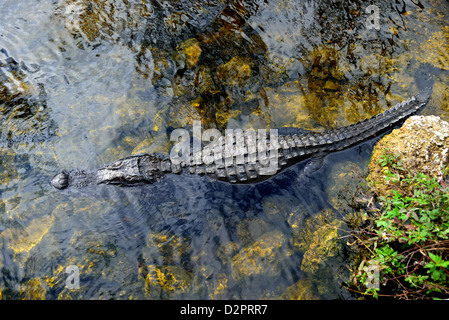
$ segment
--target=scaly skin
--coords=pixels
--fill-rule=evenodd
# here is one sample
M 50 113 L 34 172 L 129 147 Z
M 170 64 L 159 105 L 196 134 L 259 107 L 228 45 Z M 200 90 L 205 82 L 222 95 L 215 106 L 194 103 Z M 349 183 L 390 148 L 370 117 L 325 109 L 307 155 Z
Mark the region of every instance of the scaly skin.
M 179 173 L 206 175 L 212 178 L 233 183 L 251 183 L 264 180 L 280 172 L 289 166 L 311 157 L 344 149 L 364 141 L 370 138 L 387 132 L 404 121 L 410 116 L 418 113 L 426 105 L 431 93 L 431 87 L 421 91 L 418 95 L 407 100 L 378 115 L 364 121 L 345 127 L 321 133 L 309 133 L 298 135 L 278 135 L 270 130 L 271 136 L 259 135 L 254 131 L 250 131 L 243 134 L 235 130 L 233 134 L 223 136 L 207 145 L 200 151 L 190 155 L 187 159 L 170 159 L 168 155 L 158 154 L 144 154 L 132 156 L 119 160 L 93 171 L 74 170 L 61 172 L 52 179 L 52 186 L 58 189 L 75 188 L 79 189 L 94 184 L 113 184 L 121 186 L 129 186 L 141 184 L 153 184 L 163 179 L 168 174 Z

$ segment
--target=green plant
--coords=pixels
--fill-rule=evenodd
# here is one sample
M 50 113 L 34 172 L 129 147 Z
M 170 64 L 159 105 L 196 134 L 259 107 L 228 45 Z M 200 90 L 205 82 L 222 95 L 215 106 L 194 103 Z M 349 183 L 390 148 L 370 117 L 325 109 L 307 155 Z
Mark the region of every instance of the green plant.
M 366 211 L 370 213 L 370 223 L 353 232 L 359 247 L 367 250 L 371 263 L 379 266 L 380 282 L 385 285 L 375 292 L 375 296 L 388 295 L 405 299 L 449 297 L 449 189 L 443 182 L 419 172 L 405 169 L 402 164 L 398 155 L 385 151 L 379 161 L 386 180 L 390 181 L 391 191 L 381 196 L 375 194 L 374 188 L 370 189 L 373 194 L 366 197 L 373 197 L 379 200 L 379 205 L 366 207 Z M 365 294 L 373 294 L 373 288 L 367 288 L 366 283 L 366 276 L 358 269 L 358 287 L 366 286 Z

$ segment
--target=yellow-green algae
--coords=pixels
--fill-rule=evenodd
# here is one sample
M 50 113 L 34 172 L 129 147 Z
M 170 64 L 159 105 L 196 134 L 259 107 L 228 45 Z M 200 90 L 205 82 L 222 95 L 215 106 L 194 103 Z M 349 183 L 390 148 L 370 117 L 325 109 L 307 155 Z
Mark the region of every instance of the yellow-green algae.
M 126 7 L 127 18 L 125 22 L 123 15 L 123 6 L 119 9 L 113 1 L 95 0 L 65 0 L 60 6 L 56 14 L 62 14 L 65 20 L 65 26 L 71 33 L 77 37 L 82 36 L 84 42 L 79 41 L 78 46 L 82 48 L 96 44 L 99 40 L 104 39 L 115 42 L 120 41 L 120 34 L 127 29 L 135 29 L 139 24 L 143 23 L 145 18 L 151 15 L 145 0 L 135 3 L 128 4 Z
M 229 86 L 240 86 L 244 85 L 248 83 L 251 77 L 251 61 L 249 58 L 236 56 L 232 58 L 227 62 L 223 64 L 217 68 L 217 77 L 222 84 Z
M 159 134 L 154 134 L 149 135 L 143 140 L 138 143 L 132 150 L 131 154 L 136 154 L 149 153 L 147 154 L 156 153 L 162 153 L 169 154 L 170 146 L 170 142 L 169 137 L 165 134 Z
M 186 67 L 191 68 L 195 66 L 198 62 L 202 51 L 199 42 L 196 38 L 192 38 L 187 40 L 180 43 L 176 48 L 177 54 L 176 60 L 178 61 L 180 60 L 185 63 Z
M 361 177 L 363 176 L 362 168 L 357 163 L 350 161 L 342 161 L 344 162 L 339 162 L 332 166 L 325 188 L 325 192 L 327 197 L 334 208 L 342 212 L 351 212 L 350 204 L 352 203 L 352 198 L 355 196 L 357 189 L 362 181 Z
M 146 297 L 151 299 L 160 298 L 174 298 L 188 292 L 191 288 L 193 278 L 192 274 L 183 268 L 178 266 L 163 266 L 149 265 L 146 278 L 145 279 L 145 291 Z
M 228 275 L 227 275 L 223 273 L 218 273 L 214 278 L 209 286 L 210 293 L 209 294 L 209 298 L 215 300 L 226 299 L 226 297 L 228 286 Z
M 10 228 L 0 233 L 0 238 L 7 241 L 9 249 L 10 249 L 16 254 L 27 253 L 37 245 L 47 233 L 51 227 L 53 223 L 54 219 L 50 216 L 43 216 L 43 217 L 34 219 L 23 229 Z
M 42 283 L 40 279 L 36 278 L 33 278 L 21 285 L 20 290 L 20 296 L 21 296 L 23 300 L 45 300 L 47 289 L 46 290 L 46 285 Z
M 292 236 L 291 243 L 294 249 L 303 255 L 300 268 L 314 284 L 321 297 L 330 298 L 334 297 L 336 280 L 341 281 L 343 276 L 339 272 L 338 268 L 340 268 L 343 262 L 342 252 L 343 248 L 340 237 L 345 234 L 346 226 L 344 222 L 339 218 L 336 212 L 329 210 L 324 210 L 313 216 L 308 216 L 301 208 L 297 208 L 297 210 L 293 210 L 287 221 L 291 228 Z
M 339 229 L 341 229 L 343 225 L 343 221 L 335 219 L 329 224 L 324 225 L 314 232 L 311 237 L 310 242 L 304 254 L 300 269 L 308 274 L 315 275 L 322 265 L 328 259 L 340 254 L 341 246 L 339 238 L 340 234 Z
M 439 31 L 435 32 L 430 35 L 425 43 L 418 45 L 417 43 L 413 43 L 415 48 L 414 52 L 416 57 L 419 62 L 425 63 L 429 63 L 439 69 L 449 70 L 449 26 L 445 26 Z
M 19 178 L 19 174 L 14 166 L 16 154 L 10 149 L 8 149 L 0 148 L 0 183 L 3 187 L 13 180 Z
M 278 88 L 265 88 L 264 93 L 266 95 L 267 105 L 261 109 L 269 118 L 269 126 L 273 128 L 287 126 L 299 127 L 305 129 L 314 129 L 310 122 L 310 115 L 307 108 L 308 103 L 317 105 L 318 101 L 313 95 L 305 95 L 302 87 L 299 81 L 293 81 L 284 84 Z
M 288 287 L 277 299 L 282 300 L 320 300 L 320 297 L 314 284 L 311 280 L 305 278 L 299 280 L 294 284 Z
M 146 238 L 146 246 L 143 251 L 143 258 L 148 261 L 152 261 L 152 256 L 156 256 L 160 255 L 162 258 L 161 262 L 165 265 L 180 263 L 183 257 L 187 255 L 187 253 L 190 248 L 190 243 L 188 239 L 168 233 L 162 232 L 150 232 Z
M 335 219 L 331 223 L 321 227 L 313 233 L 309 246 L 304 254 L 302 262 L 300 267 L 315 284 L 320 295 L 324 297 L 332 297 L 339 282 L 347 280 L 342 272 L 343 265 L 342 244 L 340 238 L 343 234 L 342 230 L 345 228 L 344 224 L 341 220 Z
M 432 98 L 432 102 L 433 108 L 432 110 L 429 106 L 425 109 L 429 109 L 431 110 L 424 110 L 423 114 L 428 115 L 434 113 L 441 113 L 441 118 L 446 121 L 449 121 L 449 76 L 445 76 L 442 74 L 438 76 L 434 84 Z M 434 108 L 438 108 L 438 111 L 433 111 Z
M 282 261 L 292 254 L 286 245 L 287 243 L 287 238 L 281 231 L 275 230 L 270 232 L 265 233 L 261 236 L 253 243 L 241 249 L 232 259 L 231 263 L 232 275 L 235 281 L 244 282 L 246 278 L 260 275 L 273 277 L 280 276 Z
M 292 236 L 292 243 L 295 249 L 302 253 L 304 253 L 309 247 L 312 242 L 313 236 L 316 231 L 320 228 L 331 223 L 338 218 L 336 212 L 329 210 L 324 210 L 313 216 L 309 216 L 302 206 L 292 210 L 287 219 L 288 224 L 291 228 Z

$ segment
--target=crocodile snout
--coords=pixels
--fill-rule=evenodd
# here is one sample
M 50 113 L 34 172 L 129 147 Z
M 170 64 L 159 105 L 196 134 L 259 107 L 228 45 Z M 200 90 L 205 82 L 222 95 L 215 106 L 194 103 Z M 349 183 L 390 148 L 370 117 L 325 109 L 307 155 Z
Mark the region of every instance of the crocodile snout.
M 58 189 L 65 189 L 69 184 L 69 174 L 66 172 L 61 172 L 61 173 L 57 175 L 52 179 L 51 184 L 54 187 Z

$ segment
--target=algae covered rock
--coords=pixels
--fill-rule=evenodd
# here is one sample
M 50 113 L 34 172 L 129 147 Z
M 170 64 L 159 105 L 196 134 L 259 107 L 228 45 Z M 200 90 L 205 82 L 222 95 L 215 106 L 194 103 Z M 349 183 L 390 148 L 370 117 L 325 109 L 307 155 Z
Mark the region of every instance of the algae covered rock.
M 403 126 L 399 129 L 393 130 L 393 132 L 382 139 L 377 143 L 374 149 L 372 158 L 369 166 L 370 172 L 368 179 L 377 189 L 381 194 L 388 190 L 389 181 L 384 180 L 384 170 L 388 167 L 383 167 L 379 162 L 385 151 L 383 150 L 388 150 L 393 153 L 399 155 L 398 159 L 405 170 L 424 173 L 439 180 L 443 179 L 444 174 L 443 168 L 448 162 L 449 140 L 449 123 L 446 122 L 435 116 L 413 116 L 406 120 Z
M 179 64 L 183 67 L 191 68 L 195 66 L 198 62 L 199 58 L 201 54 L 201 48 L 198 40 L 194 38 L 184 41 L 177 46 L 177 54 L 176 59 Z
M 231 59 L 227 62 L 218 67 L 217 72 L 217 77 L 223 85 L 231 86 L 244 85 L 248 83 L 251 77 L 251 60 L 245 57 L 236 56 Z
M 228 288 L 228 277 L 225 273 L 220 273 L 213 277 L 214 278 L 209 281 L 209 298 L 212 299 L 226 299 L 226 295 Z
M 152 299 L 159 298 L 175 298 L 180 296 L 184 293 L 186 293 L 190 290 L 192 283 L 193 275 L 183 268 L 178 266 L 160 266 L 150 265 L 148 268 L 148 273 L 145 279 L 145 292 L 147 297 Z
M 265 233 L 271 231 L 272 227 L 268 222 L 262 219 L 258 218 L 248 218 L 241 221 L 237 228 L 237 234 L 239 239 L 243 245 L 248 245 L 255 241 L 258 238 Z
M 313 216 L 310 216 L 305 213 L 301 207 L 293 211 L 292 211 L 287 220 L 292 232 L 292 242 L 294 249 L 302 253 L 304 253 L 308 249 L 312 242 L 315 233 L 318 229 L 331 223 L 337 218 L 335 212 L 329 210 L 325 210 Z
M 15 229 L 9 228 L 4 231 L 0 234 L 0 239 L 8 242 L 8 246 L 15 254 L 28 253 L 38 244 L 47 233 L 53 224 L 53 218 L 49 216 L 43 216 L 43 217 L 32 220 L 29 225 L 22 229 Z
M 265 92 L 268 102 L 265 112 L 270 115 L 270 124 L 273 128 L 275 127 L 292 126 L 307 129 L 312 129 L 310 113 L 307 107 L 309 102 L 313 99 L 312 104 L 317 104 L 313 96 L 304 94 L 304 90 L 298 80 L 297 81 L 288 82 L 277 88 L 265 88 Z
M 287 237 L 281 232 L 277 230 L 265 233 L 256 240 L 256 241 L 240 250 L 233 258 L 231 263 L 232 275 L 235 281 L 244 281 L 246 277 L 262 276 L 275 277 L 280 275 L 282 268 L 282 261 L 290 255 L 291 253 L 287 246 Z
M 449 26 L 444 26 L 438 31 L 431 34 L 431 35 L 424 44 L 416 47 L 416 56 L 417 60 L 423 63 L 429 63 L 440 69 L 449 70 Z
M 345 212 L 351 212 L 351 207 L 354 202 L 354 198 L 360 190 L 360 185 L 363 180 L 359 177 L 363 175 L 362 171 L 364 171 L 357 163 L 350 161 L 345 161 L 343 162 L 339 162 L 332 166 L 325 188 L 326 194 L 330 202 L 335 209 Z
M 331 223 L 323 226 L 314 232 L 312 236 L 311 242 L 307 250 L 304 254 L 300 269 L 305 272 L 309 279 L 314 282 L 320 295 L 326 299 L 337 297 L 339 288 L 338 282 L 345 280 L 345 274 L 342 272 L 344 267 L 343 254 L 343 245 L 340 238 L 342 235 L 341 231 L 344 227 L 344 223 L 340 220 L 336 219 Z
M 319 300 L 320 298 L 314 285 L 311 280 L 304 278 L 306 279 L 301 279 L 294 284 L 288 287 L 277 299 L 284 300 Z
M 339 239 L 340 235 L 339 230 L 342 226 L 343 222 L 339 220 L 335 220 L 331 223 L 321 227 L 313 233 L 310 245 L 304 255 L 301 265 L 301 269 L 305 272 L 309 274 L 315 275 L 322 265 L 324 263 L 329 259 L 339 255 L 341 248 L 341 243 Z
M 15 158 L 16 154 L 12 151 L 10 149 L 6 149 L 0 148 L 0 187 L 4 187 L 5 186 L 12 180 L 19 178 L 20 175 L 18 174 L 17 169 L 14 165 L 15 163 Z
M 132 155 L 147 153 L 149 154 L 154 153 L 164 153 L 169 154 L 170 142 L 169 137 L 165 134 L 154 134 L 156 135 L 149 134 L 141 141 L 135 146 L 131 153 Z
M 182 259 L 186 257 L 190 248 L 190 244 L 189 240 L 169 233 L 161 232 L 150 232 L 146 238 L 146 245 L 143 249 L 142 254 L 143 258 L 148 262 L 152 262 L 155 257 L 160 257 L 160 262 L 165 265 L 180 263 Z

